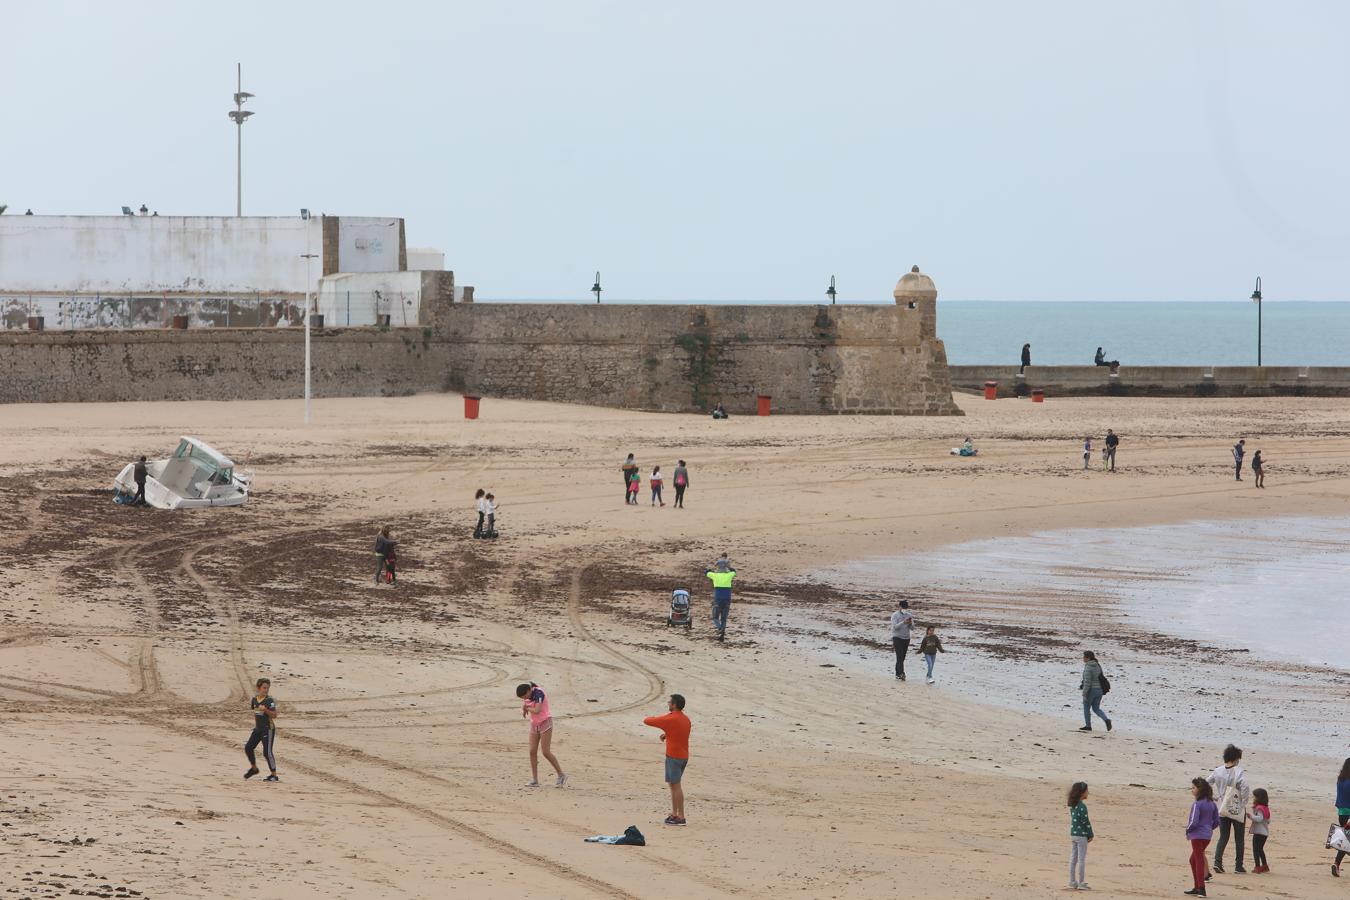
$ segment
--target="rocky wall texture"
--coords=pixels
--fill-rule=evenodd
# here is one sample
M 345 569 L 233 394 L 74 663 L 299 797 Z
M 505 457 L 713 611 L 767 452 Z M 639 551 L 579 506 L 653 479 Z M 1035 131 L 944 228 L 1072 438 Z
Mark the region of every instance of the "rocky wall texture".
M 952 399 L 943 343 L 924 334 L 930 312 L 921 306 L 679 306 L 443 303 L 433 305 L 425 328 L 318 328 L 313 335 L 315 396 L 395 395 L 447 389 L 482 395 L 676 412 L 707 411 L 720 401 L 733 413 L 752 413 L 758 395 L 769 395 L 775 413 L 960 414 Z M 303 377 L 303 330 L 293 327 L 266 329 L 192 329 L 181 331 L 0 332 L 0 402 L 114 401 L 192 399 L 268 399 L 300 396 Z
M 300 398 L 303 393 L 303 329 L 206 329 L 182 331 L 103 331 L 0 333 L 0 403 L 211 399 L 215 400 Z M 312 335 L 313 389 L 315 396 L 391 396 L 443 388 L 448 357 L 445 343 L 432 342 L 430 329 L 316 329 Z

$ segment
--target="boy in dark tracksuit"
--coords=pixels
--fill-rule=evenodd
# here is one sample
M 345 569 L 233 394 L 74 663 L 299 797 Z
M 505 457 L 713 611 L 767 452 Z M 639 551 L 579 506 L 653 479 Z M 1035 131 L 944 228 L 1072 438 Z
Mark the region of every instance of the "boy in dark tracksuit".
M 275 731 L 274 719 L 277 713 L 275 700 L 270 695 L 270 679 L 260 678 L 256 683 L 257 695 L 253 697 L 250 704 L 255 718 L 254 728 L 245 746 L 245 752 L 251 768 L 243 775 L 246 780 L 260 773 L 256 761 L 255 750 L 261 744 L 270 773 L 264 780 L 268 782 L 279 782 L 273 750 Z

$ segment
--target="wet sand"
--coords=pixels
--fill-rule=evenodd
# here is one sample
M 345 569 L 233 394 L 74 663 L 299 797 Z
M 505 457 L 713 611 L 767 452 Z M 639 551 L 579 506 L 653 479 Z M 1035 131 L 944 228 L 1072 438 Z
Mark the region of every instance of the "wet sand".
M 1336 716 L 1343 682 L 1291 684 L 1249 659 L 1134 624 L 1059 589 L 978 596 L 940 578 L 867 587 L 821 574 L 863 560 L 934 551 L 963 541 L 1024 536 L 1059 529 L 1348 514 L 1350 411 L 1343 401 L 1317 399 L 962 401 L 965 419 L 781 418 L 708 419 L 488 400 L 479 422 L 465 422 L 451 394 L 405 398 L 321 401 L 307 430 L 298 403 L 0 406 L 0 561 L 0 692 L 12 778 L 0 809 L 0 884 L 60 897 L 73 891 L 163 897 L 682 896 L 1045 897 L 1062 891 L 1067 847 L 1062 792 L 1079 777 L 1092 783 L 1091 882 L 1097 893 L 1160 897 L 1186 888 L 1185 783 L 1214 765 L 1223 743 L 1280 731 L 1277 716 L 1297 698 Z M 1264 739 L 1245 761 L 1254 784 L 1270 787 L 1277 820 L 1268 850 L 1275 874 L 1216 882 L 1210 895 L 1332 896 L 1324 839 L 1341 744 L 1319 756 L 1277 752 Z M 172 514 L 113 506 L 109 482 L 126 458 L 169 451 L 179 434 L 197 434 L 256 471 L 256 495 L 245 508 Z M 884 620 L 899 595 L 952 629 L 936 686 L 892 681 Z M 694 725 L 685 829 L 665 827 L 660 742 L 640 718 L 662 712 L 669 691 L 685 693 Z M 1117 730 L 1081 736 L 1076 690 L 1081 639 L 1132 633 L 1140 640 L 1118 642 Z M 530 789 L 514 683 L 530 678 L 548 687 L 558 725 L 554 747 L 573 780 L 566 789 Z M 241 781 L 249 688 L 265 674 L 278 697 L 280 786 Z M 629 450 L 643 467 L 690 462 L 688 509 L 623 506 L 617 467 Z M 741 573 L 727 644 L 711 641 L 702 568 L 725 548 Z M 374 529 L 389 521 L 403 542 L 398 588 L 370 586 Z M 1168 735 L 1132 729 L 1130 712 L 1184 693 L 1199 699 Z M 1271 460 L 1266 491 L 1232 481 L 1227 450 L 1239 433 Z M 1081 472 L 1080 434 L 1121 432 L 1120 473 Z M 472 541 L 472 491 L 483 485 L 502 501 L 499 542 Z M 696 627 L 688 633 L 663 624 L 671 588 L 693 589 Z M 635 824 L 649 837 L 647 848 L 588 846 L 581 838 Z M 968 433 L 983 450 L 973 461 L 946 455 Z M 1091 579 L 1093 559 L 1065 559 Z

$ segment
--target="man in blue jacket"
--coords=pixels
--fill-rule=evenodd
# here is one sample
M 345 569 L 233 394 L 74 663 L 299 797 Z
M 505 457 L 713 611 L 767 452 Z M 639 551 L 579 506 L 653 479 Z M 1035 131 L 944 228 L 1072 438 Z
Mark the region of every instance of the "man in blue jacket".
M 732 584 L 736 574 L 730 565 L 725 553 L 716 562 L 714 569 L 705 570 L 705 575 L 712 581 L 714 589 L 713 623 L 718 632 L 718 641 L 724 641 L 732 594 Z

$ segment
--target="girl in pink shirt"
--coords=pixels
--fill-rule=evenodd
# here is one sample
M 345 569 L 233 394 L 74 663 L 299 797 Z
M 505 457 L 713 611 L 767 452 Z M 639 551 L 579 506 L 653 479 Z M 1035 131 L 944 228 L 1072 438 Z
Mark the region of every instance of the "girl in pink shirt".
M 516 690 L 517 697 L 522 699 L 522 717 L 530 719 L 529 733 L 530 737 L 529 750 L 532 778 L 527 787 L 538 787 L 538 758 L 541 747 L 543 755 L 557 773 L 556 787 L 561 787 L 566 784 L 567 778 L 558 761 L 551 751 L 551 741 L 553 726 L 548 699 L 542 688 L 533 682 L 519 684 Z

